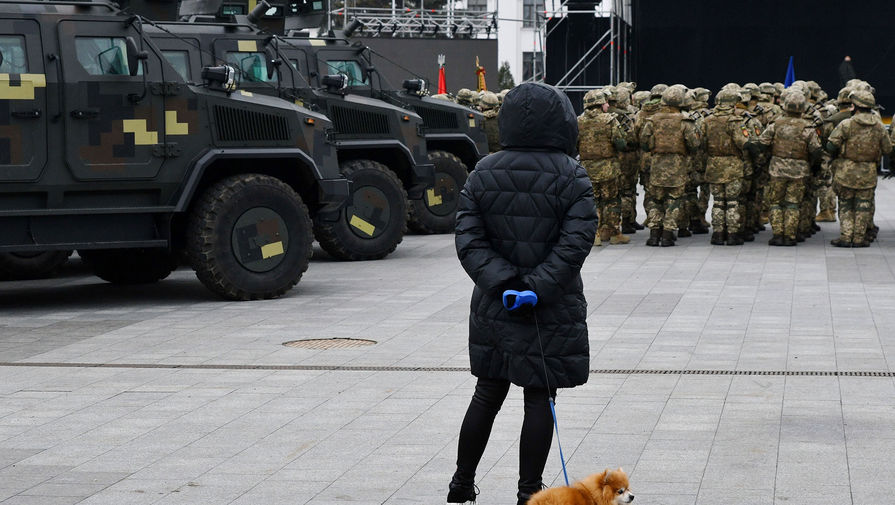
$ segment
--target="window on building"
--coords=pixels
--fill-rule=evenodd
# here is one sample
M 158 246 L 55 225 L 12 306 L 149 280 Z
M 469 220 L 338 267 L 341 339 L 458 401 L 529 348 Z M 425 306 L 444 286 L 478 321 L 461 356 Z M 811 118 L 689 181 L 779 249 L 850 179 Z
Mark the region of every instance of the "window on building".
M 523 52 L 523 81 L 531 80 L 534 76 L 536 80 L 544 78 L 545 69 L 544 64 L 544 52 Z
M 487 0 L 467 0 L 467 10 L 474 11 L 478 11 L 482 12 L 487 11 Z
M 523 0 L 523 28 L 533 28 L 543 24 L 543 14 L 545 10 L 545 4 L 544 0 Z
M 14 74 L 27 73 L 28 69 L 25 47 L 25 43 L 24 36 L 16 35 L 0 35 L 0 55 L 2 55 L 2 62 L 0 62 L 0 73 L 10 73 Z
M 75 37 L 75 47 L 78 61 L 89 75 L 130 75 L 127 59 L 127 47 L 124 38 L 98 37 Z

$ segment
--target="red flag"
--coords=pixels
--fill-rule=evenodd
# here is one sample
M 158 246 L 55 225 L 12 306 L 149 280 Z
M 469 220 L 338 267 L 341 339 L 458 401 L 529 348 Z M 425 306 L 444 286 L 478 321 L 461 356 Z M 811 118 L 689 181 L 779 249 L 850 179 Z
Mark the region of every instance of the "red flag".
M 445 55 L 441 54 L 438 57 L 439 70 L 438 85 L 438 94 L 446 94 L 447 91 L 444 66 L 445 62 Z
M 447 92 L 446 82 L 445 75 L 445 71 L 443 66 L 439 67 L 438 90 L 438 94 L 446 94 Z

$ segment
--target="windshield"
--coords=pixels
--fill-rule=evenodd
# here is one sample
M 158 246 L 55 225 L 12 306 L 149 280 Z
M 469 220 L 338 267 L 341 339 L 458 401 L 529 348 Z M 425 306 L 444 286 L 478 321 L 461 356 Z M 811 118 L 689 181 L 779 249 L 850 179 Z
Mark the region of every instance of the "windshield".
M 226 52 L 226 62 L 238 69 L 240 79 L 251 82 L 277 82 L 277 77 L 276 71 L 268 77 L 267 71 L 266 56 L 260 52 Z
M 346 75 L 349 79 L 348 86 L 368 86 L 366 76 L 362 68 L 358 62 L 351 60 L 329 60 L 325 62 L 326 68 L 325 74 L 341 74 Z

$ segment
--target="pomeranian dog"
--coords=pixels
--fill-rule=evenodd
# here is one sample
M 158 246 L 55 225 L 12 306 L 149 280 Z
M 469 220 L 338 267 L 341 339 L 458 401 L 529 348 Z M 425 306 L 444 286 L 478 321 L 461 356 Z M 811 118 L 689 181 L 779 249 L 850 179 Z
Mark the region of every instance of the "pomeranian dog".
M 615 470 L 607 469 L 601 473 L 592 475 L 569 486 L 545 489 L 538 492 L 529 499 L 526 505 L 619 505 L 631 503 L 635 496 L 630 492 L 628 477 L 622 468 Z

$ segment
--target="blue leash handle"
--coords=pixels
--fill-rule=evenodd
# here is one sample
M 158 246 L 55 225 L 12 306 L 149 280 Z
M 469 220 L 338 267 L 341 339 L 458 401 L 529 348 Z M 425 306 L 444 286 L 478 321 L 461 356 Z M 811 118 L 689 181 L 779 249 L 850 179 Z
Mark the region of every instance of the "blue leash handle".
M 563 473 L 566 485 L 569 486 L 569 481 L 565 462 L 562 448 L 560 439 L 557 418 L 555 410 L 554 400 L 551 396 L 548 400 L 553 418 L 557 439 L 557 443 L 559 450 L 562 465 Z

